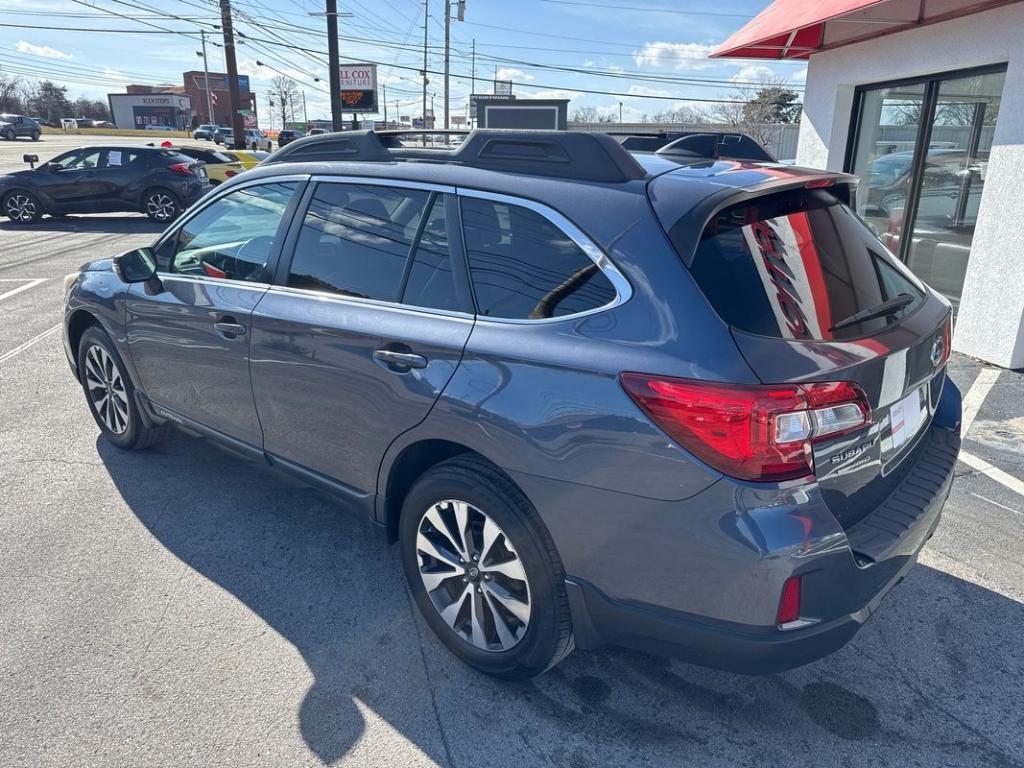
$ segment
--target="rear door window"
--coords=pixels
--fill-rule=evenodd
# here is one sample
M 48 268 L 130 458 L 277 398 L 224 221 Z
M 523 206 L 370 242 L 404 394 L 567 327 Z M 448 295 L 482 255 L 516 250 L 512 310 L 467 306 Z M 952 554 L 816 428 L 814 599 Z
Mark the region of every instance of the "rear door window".
M 488 317 L 512 319 L 538 319 L 555 318 L 596 309 L 611 303 L 617 297 L 614 286 L 576 242 L 543 215 L 528 208 L 508 203 L 463 196 L 461 203 L 464 235 L 472 282 L 479 314 Z
M 856 214 L 826 190 L 798 190 L 762 197 L 723 210 L 706 225 L 690 268 L 700 288 L 723 320 L 739 330 L 771 337 L 814 340 L 862 338 L 879 332 L 916 309 L 924 295 L 907 270 L 891 255 Z M 896 307 L 890 312 L 851 323 L 853 317 L 895 300 Z

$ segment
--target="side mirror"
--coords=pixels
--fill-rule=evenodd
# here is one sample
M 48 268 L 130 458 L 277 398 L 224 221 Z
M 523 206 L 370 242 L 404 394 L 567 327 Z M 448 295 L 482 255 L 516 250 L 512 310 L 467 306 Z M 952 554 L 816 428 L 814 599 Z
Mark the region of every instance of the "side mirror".
M 35 168 L 35 164 L 39 162 L 38 155 L 32 154 L 23 154 L 23 162 L 30 164 L 30 166 L 33 170 Z
M 114 271 L 122 281 L 129 284 L 144 283 L 155 293 L 162 289 L 156 270 L 156 258 L 151 248 L 146 247 L 123 253 L 113 259 Z

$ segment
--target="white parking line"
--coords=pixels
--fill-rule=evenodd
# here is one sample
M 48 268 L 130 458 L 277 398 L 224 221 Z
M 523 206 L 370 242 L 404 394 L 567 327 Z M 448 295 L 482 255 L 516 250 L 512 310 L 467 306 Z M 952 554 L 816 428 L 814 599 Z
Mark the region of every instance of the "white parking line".
M 0 301 L 32 288 L 46 281 L 46 278 L 38 278 L 36 279 L 31 279 L 23 285 L 4 293 L 0 294 Z
M 1000 375 L 1000 369 L 986 368 L 980 372 L 967 394 L 963 399 L 962 408 L 962 434 L 965 438 L 973 422 L 982 404 Z
M 19 354 L 44 339 L 61 329 L 61 323 L 59 323 L 0 356 L 0 364 L 1 364 Z
M 963 400 L 961 434 L 965 438 L 984 401 L 1000 375 L 1000 369 L 986 368 L 981 371 Z M 1024 496 L 1024 481 L 1002 470 L 981 458 L 962 450 L 958 458 L 973 469 L 994 480 L 1015 493 Z

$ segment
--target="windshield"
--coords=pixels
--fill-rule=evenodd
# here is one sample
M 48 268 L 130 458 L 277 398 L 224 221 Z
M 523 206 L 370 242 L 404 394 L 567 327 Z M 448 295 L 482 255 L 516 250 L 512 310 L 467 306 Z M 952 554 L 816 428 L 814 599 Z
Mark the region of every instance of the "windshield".
M 814 340 L 859 338 L 877 333 L 914 311 L 920 304 L 924 293 L 909 272 L 889 253 L 857 215 L 826 190 L 799 190 L 767 196 L 725 209 L 707 225 L 690 268 L 700 287 L 723 320 L 739 330 L 769 337 Z M 910 301 L 898 301 L 892 311 L 851 323 L 857 313 L 873 309 L 903 294 L 911 296 Z

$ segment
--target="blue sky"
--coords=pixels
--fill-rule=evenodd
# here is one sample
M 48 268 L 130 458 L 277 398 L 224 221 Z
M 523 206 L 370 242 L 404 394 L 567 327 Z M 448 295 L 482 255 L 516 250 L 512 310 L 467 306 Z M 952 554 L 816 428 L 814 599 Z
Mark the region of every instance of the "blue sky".
M 470 90 L 472 40 L 476 41 L 477 92 L 488 93 L 496 71 L 500 79 L 512 79 L 518 97 L 571 97 L 570 109 L 587 106 L 618 115 L 620 101 L 626 121 L 683 105 L 700 106 L 699 99 L 736 98 L 740 85 L 756 81 L 767 72 L 786 78 L 798 89 L 803 86 L 804 64 L 707 59 L 705 53 L 766 6 L 769 0 L 497 0 L 467 0 L 465 22 L 452 21 L 452 114 L 463 114 Z M 9 75 L 51 79 L 67 86 L 70 94 L 102 98 L 131 82 L 181 84 L 181 71 L 200 67 L 198 30 L 210 30 L 210 70 L 222 70 L 222 48 L 217 47 L 219 14 L 215 0 L 0 0 L 0 24 L 40 28 L 0 27 L 0 69 Z M 238 46 L 239 71 L 250 76 L 264 112 L 268 80 L 281 72 L 293 77 L 306 94 L 309 118 L 329 116 L 323 17 L 309 15 L 324 8 L 323 0 L 234 0 L 237 30 L 249 37 Z M 342 56 L 349 61 L 380 61 L 380 79 L 386 85 L 390 110 L 398 100 L 402 114 L 419 114 L 423 35 L 423 0 L 339 0 L 340 10 L 354 15 L 340 20 Z M 429 0 L 428 69 L 442 70 L 444 0 Z M 436 95 L 436 109 L 441 112 L 443 77 L 432 74 L 428 91 Z M 72 31 L 67 28 L 139 30 L 138 34 Z M 155 27 L 187 33 L 166 35 Z M 626 95 L 604 95 L 587 91 L 617 92 Z

